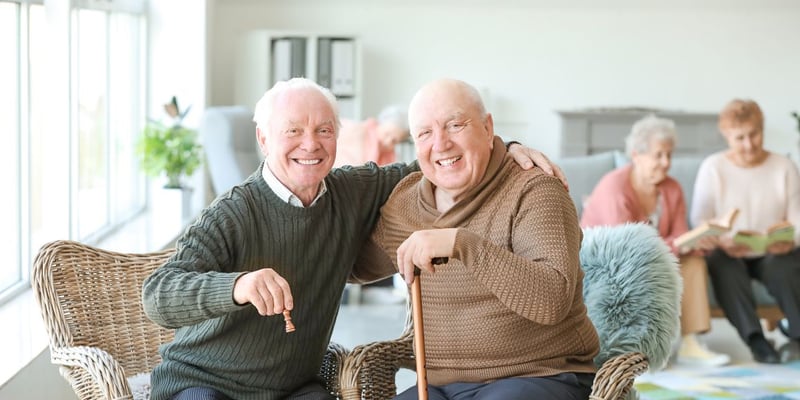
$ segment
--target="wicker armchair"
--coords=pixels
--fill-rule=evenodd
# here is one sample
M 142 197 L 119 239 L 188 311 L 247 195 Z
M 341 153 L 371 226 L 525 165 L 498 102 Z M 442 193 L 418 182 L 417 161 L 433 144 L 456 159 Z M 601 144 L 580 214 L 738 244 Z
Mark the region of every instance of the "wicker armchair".
M 132 393 L 128 379 L 138 374 L 148 374 L 161 361 L 158 346 L 173 339 L 173 331 L 156 325 L 145 316 L 141 303 L 141 290 L 144 279 L 173 253 L 173 249 L 144 254 L 127 254 L 108 251 L 71 241 L 55 241 L 45 245 L 40 249 L 33 266 L 33 287 L 50 339 L 51 362 L 60 366 L 60 373 L 69 382 L 80 399 L 129 399 L 149 397 L 149 393 Z M 338 376 L 345 352 L 341 346 L 331 343 L 320 373 L 332 393 L 338 393 Z
M 632 224 L 620 227 L 585 229 L 581 253 L 581 262 L 584 273 L 584 296 L 589 316 L 597 329 L 600 340 L 600 353 L 594 361 L 599 366 L 592 389 L 591 400 L 614 400 L 634 397 L 633 384 L 635 379 L 650 368 L 661 369 L 669 358 L 673 339 L 678 335 L 681 285 L 677 261 L 653 229 L 645 225 Z M 341 392 L 343 400 L 377 400 L 390 399 L 396 395 L 395 375 L 400 368 L 415 370 L 413 347 L 413 326 L 409 305 L 404 333 L 396 340 L 370 343 L 358 346 L 345 358 L 341 375 Z

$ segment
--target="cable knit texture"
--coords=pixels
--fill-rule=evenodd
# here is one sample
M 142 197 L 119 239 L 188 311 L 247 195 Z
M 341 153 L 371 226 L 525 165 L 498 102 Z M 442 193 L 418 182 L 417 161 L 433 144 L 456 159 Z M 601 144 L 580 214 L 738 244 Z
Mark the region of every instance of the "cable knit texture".
M 396 272 L 391 264 L 369 266 L 369 271 L 351 270 L 358 252 L 376 222 L 380 208 L 397 182 L 415 168 L 399 164 L 380 168 L 371 163 L 364 167 L 335 169 L 326 178 L 327 192 L 314 206 L 306 208 L 293 207 L 280 200 L 270 189 L 262 177 L 260 168 L 243 183 L 216 199 L 187 230 L 177 242 L 177 253 L 144 282 L 143 301 L 146 314 L 159 325 L 177 329 L 174 341 L 159 349 L 164 361 L 154 371 L 152 377 L 152 400 L 162 400 L 189 386 L 211 386 L 236 399 L 280 399 L 317 377 L 330 337 L 346 279 L 369 281 Z M 234 280 L 243 273 L 266 267 L 272 267 L 289 282 L 294 300 L 293 321 L 298 330 L 290 334 L 286 334 L 282 316 L 261 317 L 252 305 L 240 306 L 233 302 Z
M 579 264 L 581 234 L 574 206 L 562 183 L 538 169 L 524 171 L 508 156 L 502 142 L 496 142 L 487 172 L 480 184 L 444 214 L 436 211 L 432 184 L 419 173 L 412 174 L 400 183 L 382 211 L 382 215 L 372 239 L 393 259 L 397 248 L 412 232 L 423 229 L 458 227 L 453 253 L 447 264 L 438 266 L 434 274 L 421 274 L 428 380 L 430 384 L 440 385 L 456 382 L 483 382 L 512 376 L 548 376 L 568 371 L 595 372 L 593 358 L 598 352 L 598 336 L 588 317 L 582 294 L 583 273 Z

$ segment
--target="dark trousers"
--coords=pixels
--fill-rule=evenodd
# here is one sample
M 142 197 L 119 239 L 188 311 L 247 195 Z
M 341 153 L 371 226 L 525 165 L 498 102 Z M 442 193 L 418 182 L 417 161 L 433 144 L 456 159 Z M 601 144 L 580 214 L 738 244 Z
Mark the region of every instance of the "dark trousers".
M 429 400 L 517 400 L 540 399 L 573 400 L 585 400 L 589 398 L 595 374 L 581 373 L 563 373 L 558 375 L 546 377 L 518 377 L 502 379 L 488 383 L 456 383 L 440 386 L 428 385 Z M 416 385 L 396 396 L 394 400 L 416 400 L 419 398 Z
M 172 397 L 171 400 L 234 400 L 217 390 L 212 388 L 204 387 L 192 387 L 183 390 Z M 323 386 L 315 382 L 304 386 L 290 395 L 285 399 L 298 400 L 335 400 L 335 398 L 327 392 Z
M 732 258 L 720 249 L 713 251 L 706 259 L 711 282 L 718 302 L 730 322 L 737 330 L 741 338 L 746 342 L 752 334 L 763 333 L 756 311 L 756 303 L 751 284 L 751 279 L 755 279 L 763 283 L 769 293 L 773 296 L 789 322 L 789 336 L 794 339 L 800 339 L 800 249 L 797 248 L 785 255 L 767 255 L 755 258 Z

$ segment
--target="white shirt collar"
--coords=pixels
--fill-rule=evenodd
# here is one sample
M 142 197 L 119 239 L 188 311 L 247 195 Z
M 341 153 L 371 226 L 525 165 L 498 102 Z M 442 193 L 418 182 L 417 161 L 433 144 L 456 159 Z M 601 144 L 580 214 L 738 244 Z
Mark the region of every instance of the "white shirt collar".
M 295 195 L 282 183 L 281 183 L 269 168 L 266 161 L 263 163 L 262 176 L 267 184 L 280 199 L 289 204 L 296 207 L 304 208 L 302 201 Z M 327 192 L 327 188 L 324 179 L 320 184 L 317 195 L 316 196 L 309 206 L 310 207 L 316 204 L 317 201 Z

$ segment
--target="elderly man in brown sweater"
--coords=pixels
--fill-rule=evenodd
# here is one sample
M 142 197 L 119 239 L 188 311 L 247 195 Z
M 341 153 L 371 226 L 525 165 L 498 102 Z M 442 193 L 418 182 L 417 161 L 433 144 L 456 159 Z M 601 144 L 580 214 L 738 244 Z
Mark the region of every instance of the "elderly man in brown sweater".
M 579 251 L 582 235 L 575 208 L 563 184 L 540 170 L 524 171 L 509 157 L 502 142 L 494 137 L 492 115 L 486 112 L 477 89 L 461 81 L 445 79 L 432 82 L 417 92 L 409 107 L 409 122 L 421 171 L 410 175 L 398 184 L 384 207 L 372 237 L 374 251 L 365 251 L 360 262 L 385 262 L 396 255 L 396 266 L 410 284 L 415 266 L 421 269 L 429 392 L 431 400 L 526 399 L 588 399 L 595 371 L 593 358 L 599 351 L 598 335 L 589 319 L 582 295 L 582 271 L 579 264 Z M 418 397 L 415 386 L 396 397 L 404 400 Z M 447 257 L 448 263 L 433 267 L 432 258 Z

